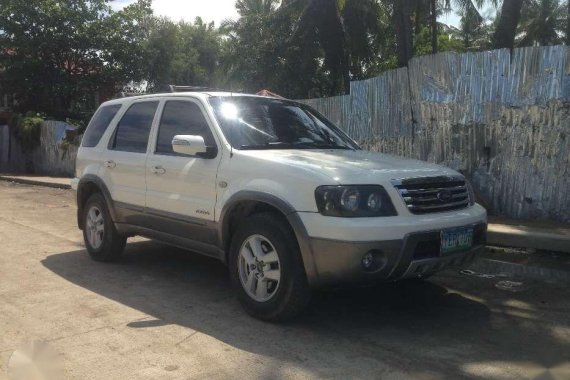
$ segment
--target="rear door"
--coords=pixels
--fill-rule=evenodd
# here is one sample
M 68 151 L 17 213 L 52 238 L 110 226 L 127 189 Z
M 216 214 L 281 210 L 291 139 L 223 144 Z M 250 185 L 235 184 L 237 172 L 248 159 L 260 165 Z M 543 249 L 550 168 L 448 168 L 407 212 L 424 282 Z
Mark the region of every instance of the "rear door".
M 216 182 L 217 170 L 222 153 L 217 147 L 217 140 L 212 130 L 211 125 L 200 101 L 189 98 L 178 97 L 166 99 L 159 119 L 155 138 L 147 162 L 147 191 L 146 199 L 147 213 L 162 221 L 154 225 L 171 234 L 182 235 L 186 238 L 207 243 L 215 243 L 215 231 L 210 227 L 214 220 L 214 209 L 216 201 Z M 203 137 L 206 145 L 217 150 L 215 157 L 206 158 L 202 156 L 184 156 L 172 151 L 172 140 L 175 135 L 198 135 Z
M 137 100 L 131 104 L 120 119 L 109 141 L 108 149 L 104 159 L 103 176 L 117 208 L 121 213 L 121 219 L 126 222 L 136 224 L 136 216 L 141 216 L 145 206 L 146 180 L 146 163 L 149 137 L 159 103 L 159 100 L 145 100 Z

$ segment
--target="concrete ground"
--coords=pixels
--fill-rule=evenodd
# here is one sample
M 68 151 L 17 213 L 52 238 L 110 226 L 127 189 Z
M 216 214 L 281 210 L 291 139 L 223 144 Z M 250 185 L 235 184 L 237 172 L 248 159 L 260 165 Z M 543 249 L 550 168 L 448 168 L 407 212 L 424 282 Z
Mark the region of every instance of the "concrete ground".
M 346 290 L 317 294 L 309 312 L 294 322 L 278 325 L 261 322 L 246 315 L 232 295 L 224 266 L 214 260 L 140 239 L 129 244 L 123 261 L 117 264 L 104 264 L 91 261 L 83 249 L 81 235 L 76 226 L 74 195 L 70 190 L 54 189 L 0 182 L 0 378 L 4 378 L 13 351 L 31 341 L 45 341 L 55 351 L 68 379 L 220 379 L 231 378 L 282 379 L 312 378 L 439 379 L 477 378 L 498 379 L 570 379 L 570 287 L 566 284 L 487 276 L 483 273 L 447 271 L 424 283 L 391 284 L 371 289 Z

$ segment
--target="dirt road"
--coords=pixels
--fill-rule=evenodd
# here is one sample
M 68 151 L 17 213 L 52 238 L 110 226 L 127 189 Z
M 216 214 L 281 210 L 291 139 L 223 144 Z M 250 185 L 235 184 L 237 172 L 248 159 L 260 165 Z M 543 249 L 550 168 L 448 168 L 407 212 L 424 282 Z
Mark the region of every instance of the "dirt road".
M 496 287 L 497 283 L 508 278 L 467 276 L 455 271 L 445 272 L 424 283 L 391 284 L 371 289 L 347 290 L 316 294 L 310 311 L 295 322 L 277 325 L 257 321 L 244 313 L 230 291 L 225 267 L 217 261 L 141 239 L 128 244 L 124 260 L 116 265 L 91 262 L 83 248 L 81 235 L 76 226 L 74 192 L 0 182 L 0 378 L 4 377 L 13 351 L 30 341 L 45 341 L 57 352 L 68 379 L 267 379 L 328 378 L 424 379 L 475 378 L 504 379 L 535 378 L 570 378 L 570 285 L 521 280 L 523 284 L 512 289 Z

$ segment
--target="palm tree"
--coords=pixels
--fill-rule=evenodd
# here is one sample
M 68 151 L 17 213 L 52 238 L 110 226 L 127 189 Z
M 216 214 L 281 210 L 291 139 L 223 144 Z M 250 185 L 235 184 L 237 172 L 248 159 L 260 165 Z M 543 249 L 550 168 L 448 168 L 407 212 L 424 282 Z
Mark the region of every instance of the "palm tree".
M 527 0 L 521 12 L 521 18 L 519 26 L 519 31 L 517 35 L 517 45 L 521 46 L 544 45 L 550 45 L 562 43 L 562 36 L 564 31 L 565 17 L 565 7 L 556 0 Z
M 393 0 L 392 7 L 393 21 L 396 40 L 396 51 L 398 67 L 402 67 L 407 66 L 409 59 L 411 59 L 413 55 L 413 42 L 411 18 L 412 12 L 412 1 Z
M 349 67 L 351 80 L 358 80 L 363 79 L 375 73 L 371 67 L 375 66 L 390 42 L 388 37 L 391 33 L 388 19 L 389 15 L 386 9 L 376 0 L 352 0 L 346 2 L 342 12 L 342 16 L 346 37 L 347 47 L 349 59 Z
M 496 24 L 492 19 L 485 19 L 477 12 L 473 12 L 467 9 L 460 13 L 461 18 L 459 28 L 459 36 L 462 40 L 464 49 L 468 51 L 477 51 L 488 50 L 492 48 L 491 44 L 491 40 Z
M 493 36 L 493 47 L 497 49 L 502 48 L 506 48 L 513 49 L 517 27 L 519 22 L 522 6 L 524 0 L 503 0 L 497 27 Z
M 352 76 L 357 78 L 362 76 L 364 65 L 374 57 L 376 48 L 374 40 L 380 32 L 379 19 L 380 5 L 377 0 L 289 0 L 283 2 L 281 7 L 284 11 L 291 7 L 295 7 L 301 13 L 295 26 L 294 38 L 302 45 L 316 41 L 322 50 L 324 57 L 323 66 L 329 73 L 331 93 L 343 93 L 349 89 L 351 76 L 351 69 L 355 70 Z
M 223 45 L 225 51 L 220 80 L 223 84 L 232 88 L 244 89 L 250 91 L 257 91 L 261 88 L 270 85 L 275 73 L 275 67 L 279 59 L 275 50 L 278 45 L 275 41 L 279 38 L 273 26 L 273 22 L 279 2 L 278 0 L 237 0 L 235 5 L 240 16 L 238 20 L 227 20 L 221 23 L 220 32 L 226 35 Z
M 464 41 L 464 45 L 467 49 L 471 43 L 471 36 L 477 33 L 481 27 L 484 20 L 478 9 L 482 7 L 487 1 L 496 6 L 497 4 L 497 0 L 492 0 L 488 1 L 484 0 L 453 0 L 453 4 L 458 8 L 458 12 L 461 17 L 460 28 Z M 444 12 L 448 13 L 451 9 L 451 0 L 444 0 Z
M 322 48 L 324 55 L 324 66 L 329 70 L 331 79 L 332 91 L 336 93 L 342 93 L 349 88 L 350 82 L 346 35 L 345 27 L 341 14 L 346 2 L 342 0 L 304 0 L 305 5 L 298 22 L 296 35 L 301 36 L 305 39 L 316 39 Z
M 413 47 L 412 26 L 411 19 L 413 15 L 415 21 L 414 24 L 416 36 L 420 33 L 421 29 L 424 25 L 428 25 L 430 30 L 432 53 L 437 53 L 438 49 L 438 36 L 440 27 L 437 19 L 440 14 L 452 12 L 452 4 L 459 9 L 460 13 L 470 15 L 471 20 L 482 19 L 477 8 L 483 6 L 486 0 L 392 0 L 393 20 L 395 29 L 397 50 L 398 67 L 406 66 L 408 61 L 413 55 Z M 498 0 L 490 0 L 494 5 Z M 472 22 L 469 26 L 477 27 Z
M 236 0 L 235 6 L 238 12 L 242 17 L 252 15 L 268 14 L 275 10 L 277 6 L 278 2 L 277 0 Z

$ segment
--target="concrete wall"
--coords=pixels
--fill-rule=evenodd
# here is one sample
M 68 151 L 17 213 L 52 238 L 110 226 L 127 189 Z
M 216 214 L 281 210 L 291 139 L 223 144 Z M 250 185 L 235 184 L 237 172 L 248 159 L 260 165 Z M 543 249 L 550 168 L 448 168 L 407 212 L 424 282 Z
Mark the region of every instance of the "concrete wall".
M 8 126 L 0 126 L 0 172 L 24 173 L 53 176 L 66 176 L 70 177 L 74 175 L 75 165 L 75 158 L 77 154 L 77 147 L 73 146 L 66 146 L 61 143 L 66 134 L 66 130 L 76 128 L 63 122 L 55 121 L 45 121 L 41 127 L 40 144 L 30 153 L 25 153 L 20 145 L 19 141 L 10 132 Z
M 570 69 L 569 48 L 565 46 L 517 48 L 512 53 L 505 49 L 486 52 L 461 54 L 449 53 L 418 57 L 411 60 L 408 68 L 389 71 L 376 78 L 351 83 L 350 95 L 330 98 L 304 100 L 332 120 L 367 149 L 440 163 L 463 172 L 471 179 L 483 203 L 494 213 L 511 217 L 549 219 L 570 222 Z

